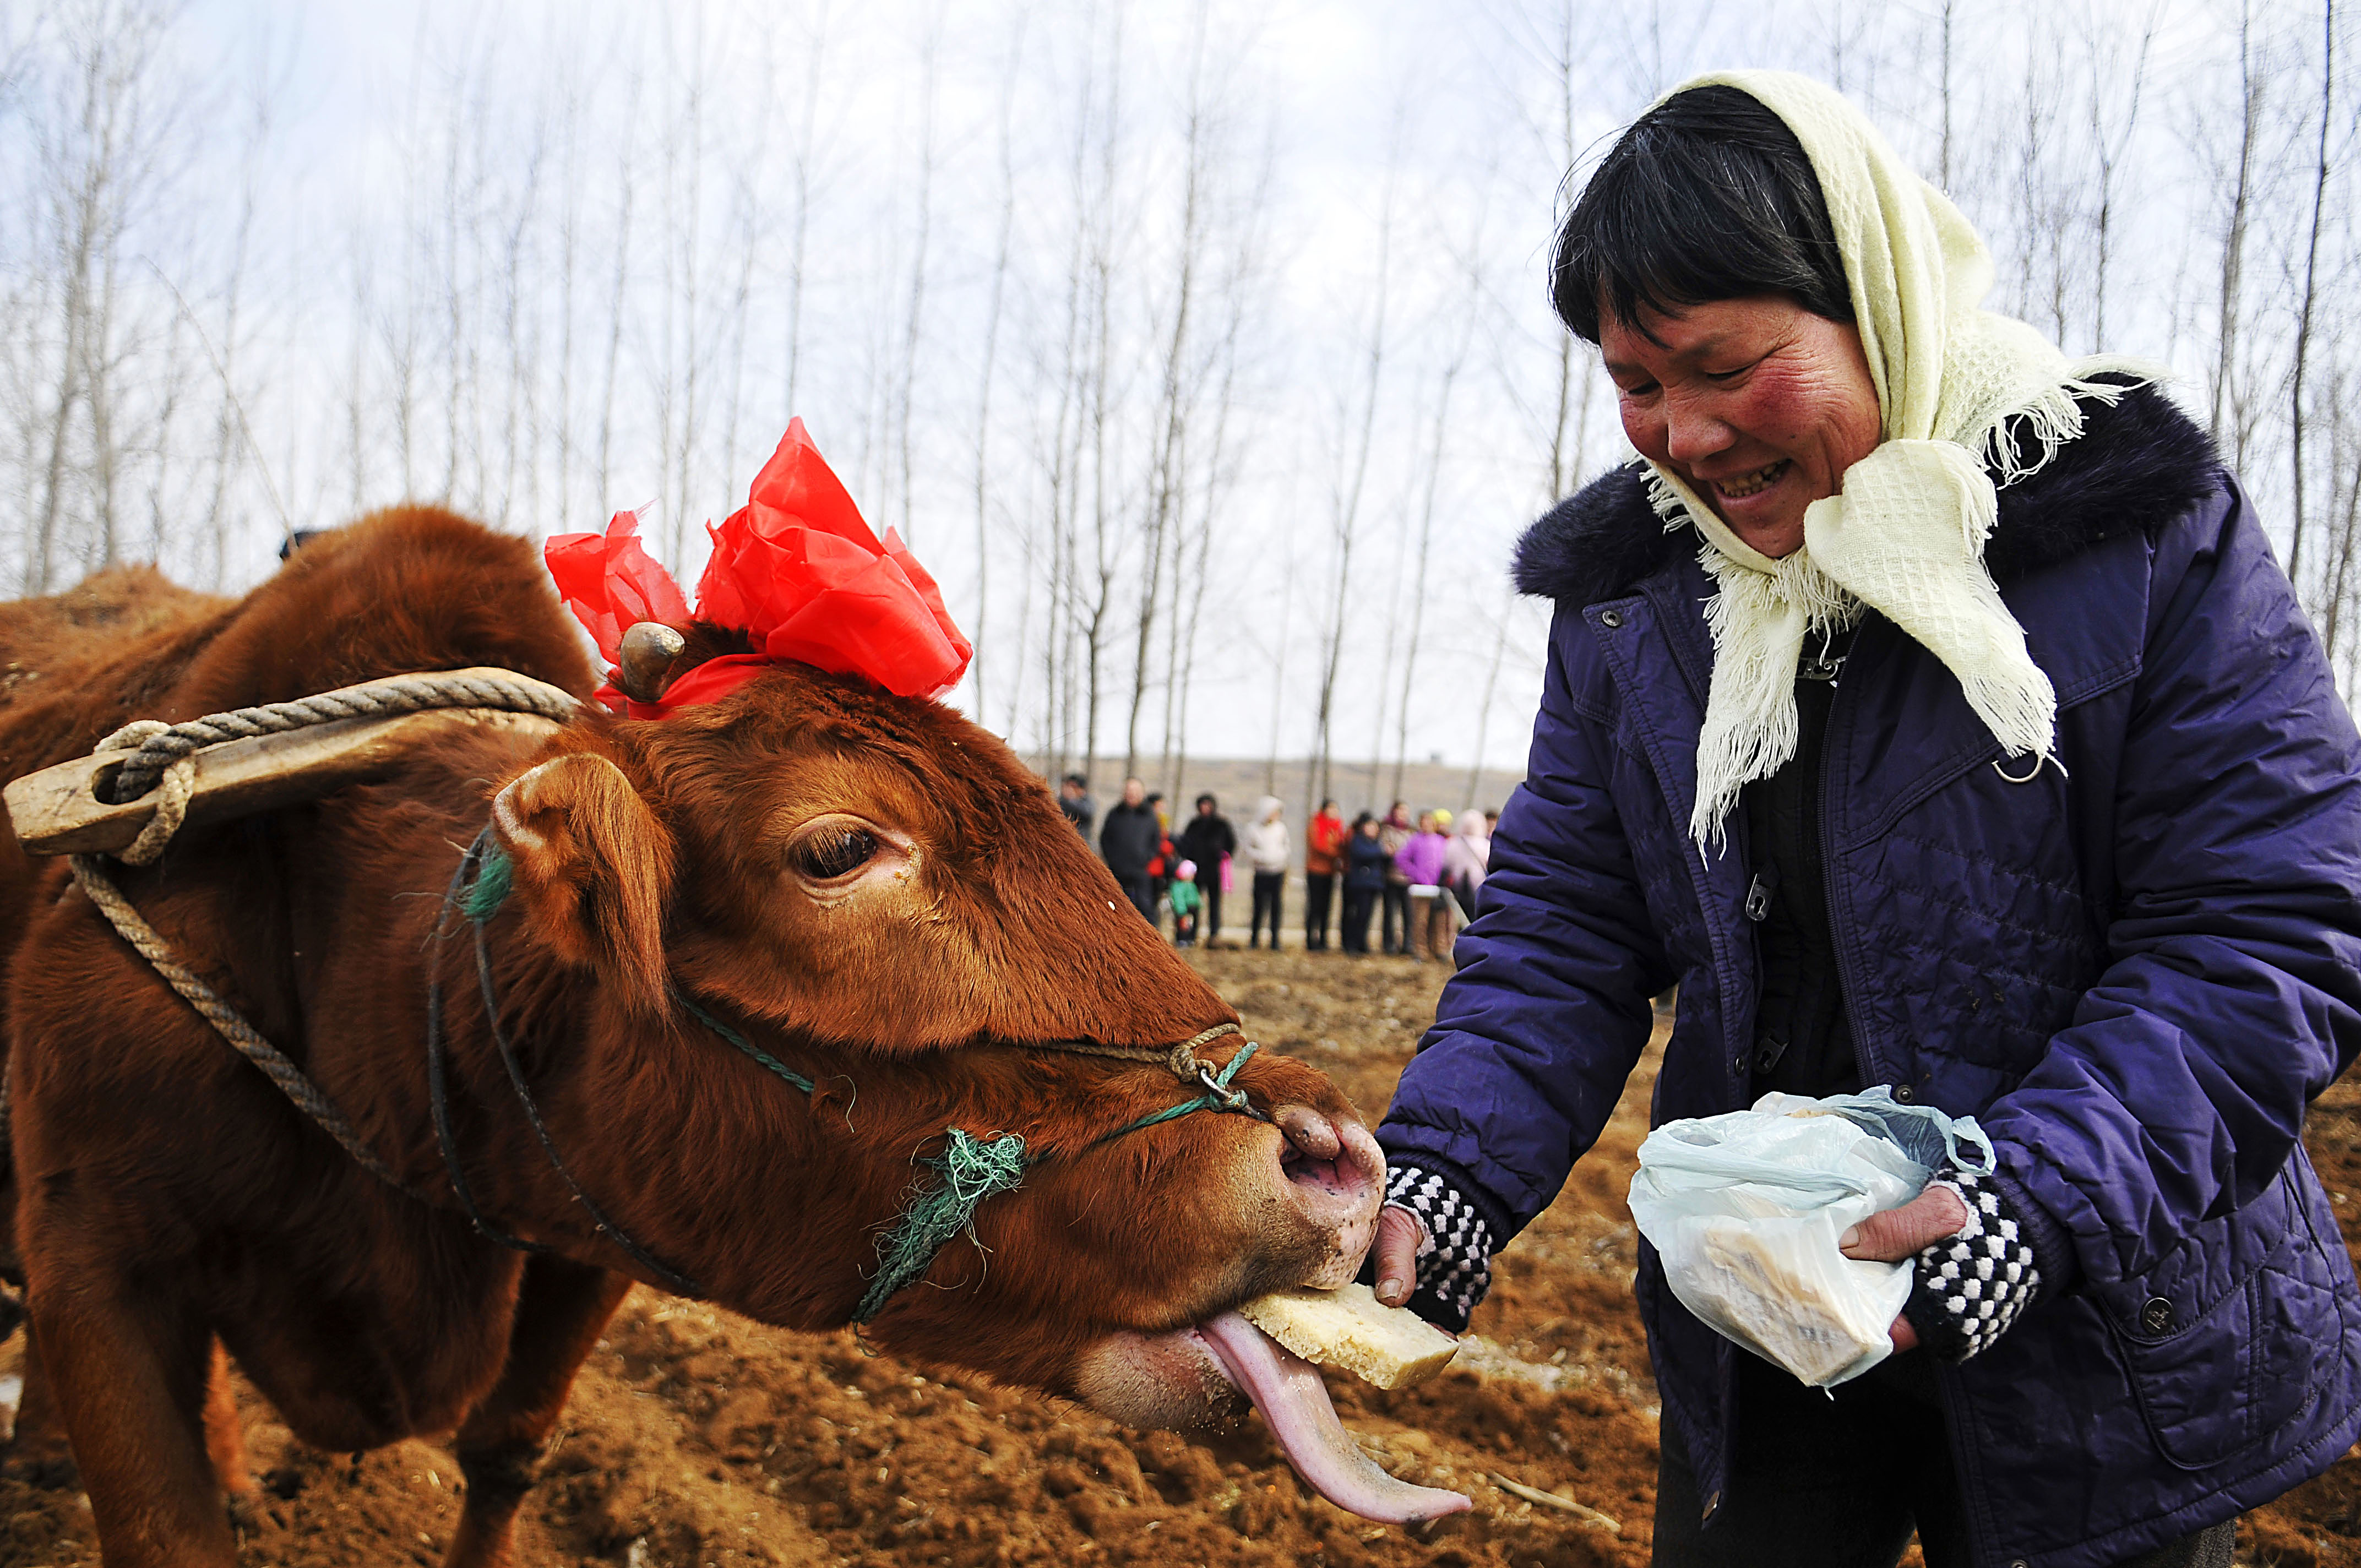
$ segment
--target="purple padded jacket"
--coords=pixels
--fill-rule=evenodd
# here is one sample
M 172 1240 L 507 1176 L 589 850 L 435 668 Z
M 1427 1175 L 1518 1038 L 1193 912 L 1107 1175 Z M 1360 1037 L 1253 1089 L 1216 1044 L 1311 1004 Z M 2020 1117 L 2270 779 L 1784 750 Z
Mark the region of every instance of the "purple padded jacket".
M 1433 885 L 1441 883 L 1448 840 L 1443 834 L 1422 831 L 1412 836 L 1394 856 L 1394 866 L 1414 885 Z
M 2114 1562 L 2233 1516 L 2323 1470 L 2361 1435 L 2361 1298 L 2330 1206 L 2298 1141 L 2305 1109 L 2361 1047 L 2361 747 L 2316 641 L 2247 504 L 2202 435 L 2163 396 L 2145 389 L 2090 411 L 2087 433 L 2002 496 L 1986 560 L 2058 694 L 2059 759 L 2021 784 L 1942 664 L 1876 615 L 1867 618 L 1834 701 L 1823 762 L 1827 901 L 1862 1080 L 1981 1121 L 1998 1145 L 2001 1190 L 2032 1235 L 2043 1293 L 1987 1350 L 1937 1371 L 1981 1563 L 2077 1568 Z M 1518 584 L 1557 602 L 1527 780 L 1502 812 L 1480 916 L 1379 1135 L 1390 1159 L 1436 1176 L 1505 1240 L 1547 1205 L 1601 1129 L 1650 1032 L 1650 997 L 1678 983 L 1678 1017 L 1653 1102 L 1654 1122 L 1736 1110 L 1747 1098 L 1758 971 L 1745 899 L 1744 817 L 1733 815 L 1729 851 L 1704 857 L 1686 836 L 1711 652 L 1693 531 L 1666 534 L 1633 467 L 1614 471 L 1540 521 L 1519 546 Z M 1636 1284 L 1664 1409 L 1688 1447 L 1708 1509 L 1728 1475 L 1735 1351 L 1674 1299 L 1644 1243 Z

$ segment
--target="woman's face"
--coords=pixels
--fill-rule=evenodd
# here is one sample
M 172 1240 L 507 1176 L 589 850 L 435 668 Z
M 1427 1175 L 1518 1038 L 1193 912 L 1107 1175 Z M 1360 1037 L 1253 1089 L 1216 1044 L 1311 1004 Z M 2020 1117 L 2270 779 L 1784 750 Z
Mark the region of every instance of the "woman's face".
M 1783 294 L 1710 302 L 1668 314 L 1644 310 L 1636 326 L 1601 316 L 1601 352 L 1606 367 L 1617 385 L 1622 425 L 1635 450 L 1680 477 L 1743 542 L 1768 557 L 1785 556 L 1803 544 L 1805 510 L 1814 502 L 1838 493 L 1847 469 L 1879 444 L 1880 411 L 1858 330 L 1806 311 Z

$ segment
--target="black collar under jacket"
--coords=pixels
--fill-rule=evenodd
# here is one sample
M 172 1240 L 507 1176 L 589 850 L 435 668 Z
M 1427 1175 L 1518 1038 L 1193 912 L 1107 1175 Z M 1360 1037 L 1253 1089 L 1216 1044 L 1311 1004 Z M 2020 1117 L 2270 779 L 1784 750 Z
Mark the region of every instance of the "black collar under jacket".
M 2084 434 L 2061 447 L 2040 471 L 1998 491 L 1998 519 L 1985 552 L 1985 564 L 1999 585 L 2069 558 L 2109 537 L 2138 529 L 2160 527 L 2187 511 L 2213 488 L 2221 466 L 2210 438 L 2158 389 L 2134 387 L 2114 404 L 2086 403 Z M 1554 599 L 1569 609 L 1623 596 L 1682 554 L 1694 555 L 1697 546 L 1693 527 L 1666 530 L 1647 498 L 1645 465 L 1635 461 L 1611 470 L 1544 514 L 1525 532 L 1513 553 L 1512 579 L 1521 593 Z

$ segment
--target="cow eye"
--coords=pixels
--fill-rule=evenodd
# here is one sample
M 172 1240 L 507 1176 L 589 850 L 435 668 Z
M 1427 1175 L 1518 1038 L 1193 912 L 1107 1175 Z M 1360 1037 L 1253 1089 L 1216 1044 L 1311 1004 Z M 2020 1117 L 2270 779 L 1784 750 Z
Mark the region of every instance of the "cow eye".
M 810 880 L 827 883 L 852 873 L 872 860 L 878 851 L 879 840 L 872 831 L 851 824 L 830 824 L 818 828 L 798 840 L 787 852 L 796 871 Z

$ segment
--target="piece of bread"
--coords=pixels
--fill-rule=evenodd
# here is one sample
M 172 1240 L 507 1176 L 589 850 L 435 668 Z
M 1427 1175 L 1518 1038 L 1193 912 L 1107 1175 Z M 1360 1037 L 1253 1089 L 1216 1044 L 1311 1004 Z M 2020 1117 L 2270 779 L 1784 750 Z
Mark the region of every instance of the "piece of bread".
M 1776 1362 L 1807 1385 L 1818 1387 L 1888 1345 L 1887 1321 L 1861 1321 L 1857 1304 L 1831 1293 L 1827 1280 L 1795 1267 L 1789 1258 L 1767 1245 L 1745 1222 L 1717 1218 L 1704 1223 L 1697 1234 L 1697 1261 L 1709 1272 L 1709 1298 L 1700 1314 L 1726 1333 Z M 1691 1280 L 1692 1290 L 1703 1288 L 1704 1281 Z
M 1385 1390 L 1418 1384 L 1440 1372 L 1458 1350 L 1456 1340 L 1405 1309 L 1381 1306 L 1368 1286 L 1355 1282 L 1334 1290 L 1300 1288 L 1266 1295 L 1239 1308 L 1241 1314 L 1273 1340 L 1308 1360 L 1352 1373 Z

